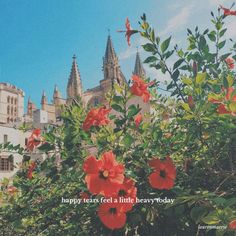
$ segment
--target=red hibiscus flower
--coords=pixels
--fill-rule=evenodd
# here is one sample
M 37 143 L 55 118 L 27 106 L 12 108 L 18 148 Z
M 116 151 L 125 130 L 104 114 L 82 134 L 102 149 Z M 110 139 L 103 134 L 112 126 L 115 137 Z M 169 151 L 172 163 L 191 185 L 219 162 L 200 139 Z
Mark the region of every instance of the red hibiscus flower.
M 150 161 L 149 162 L 150 167 L 154 168 L 154 172 L 150 174 L 149 178 L 149 182 L 150 184 L 153 188 L 162 189 L 170 189 L 174 186 L 174 182 L 176 177 L 176 169 L 170 157 L 168 157 L 163 161 L 162 161 L 158 159 L 153 159 Z
M 27 176 L 28 179 L 32 179 L 33 175 L 33 171 L 35 170 L 36 166 L 37 166 L 35 162 L 32 162 L 28 169 Z
M 126 19 L 125 26 L 126 30 L 117 30 L 117 32 L 121 33 L 125 33 L 125 37 L 127 38 L 127 42 L 130 47 L 130 38 L 132 34 L 135 34 L 139 32 L 138 30 L 133 30 L 130 25 L 129 19 L 127 17 Z
M 236 219 L 232 221 L 229 223 L 229 228 L 232 229 L 236 229 Z
M 85 181 L 86 181 L 88 190 L 93 194 L 101 194 L 107 197 L 108 197 L 115 193 L 119 187 L 119 185 L 123 183 L 124 179 L 124 167 L 123 165 L 118 163 L 115 159 L 115 155 L 111 151 L 103 153 L 101 160 L 97 160 L 94 156 L 88 156 L 84 163 L 83 168 L 86 174 Z
M 31 135 L 28 139 L 26 147 L 27 150 L 32 152 L 36 146 L 37 147 L 41 142 L 41 140 L 40 133 L 41 135 L 41 130 L 37 128 L 38 129 L 33 130 L 32 134 Z
M 236 102 L 236 95 L 233 95 L 233 93 L 235 89 L 232 87 L 228 88 L 224 88 L 222 89 L 225 94 L 226 94 L 225 97 L 221 97 L 218 99 L 213 98 L 209 98 L 208 101 L 215 104 L 219 104 L 217 108 L 217 112 L 220 114 L 224 115 L 225 114 L 230 114 L 234 116 L 236 115 L 235 112 L 236 111 L 230 111 L 232 110 L 228 109 L 227 104 L 224 103 L 232 102 Z
M 236 11 L 231 11 L 231 9 L 228 9 L 220 5 L 220 7 L 224 12 L 224 14 L 225 16 L 234 15 L 236 16 Z
M 139 32 L 138 30 L 134 30 L 132 29 L 128 18 L 126 18 L 126 24 L 125 22 L 126 30 L 117 30 L 117 32 L 122 32 L 122 33 L 124 32 L 125 34 L 126 39 L 127 37 L 127 42 L 130 47 L 130 39 L 131 35 L 132 35 Z
M 134 95 L 142 97 L 142 98 L 145 103 L 149 101 L 150 99 L 150 94 L 147 88 L 148 88 L 149 84 L 145 83 L 145 81 L 144 81 L 138 76 L 136 75 L 134 75 L 132 76 L 133 84 L 130 89 L 132 94 L 134 94 Z
M 103 224 L 110 229 L 118 229 L 124 227 L 124 226 L 126 222 L 126 214 L 123 209 L 121 204 L 117 203 L 102 203 L 98 208 L 98 215 Z
M 143 119 L 141 112 L 140 114 L 138 114 L 134 119 L 134 123 L 135 121 L 136 128 L 138 128 Z
M 228 109 L 227 111 L 227 107 L 223 104 L 220 104 L 217 108 L 218 115 L 219 114 L 223 115 L 226 114 L 230 114 L 231 113 Z
M 113 202 L 115 202 L 115 199 L 120 204 L 124 212 L 130 211 L 135 203 L 136 199 L 137 189 L 135 186 L 135 182 L 131 179 L 129 178 L 125 178 L 123 184 L 120 185 L 118 189 L 116 194 L 115 194 L 113 198 Z M 125 200 L 128 202 L 124 202 L 120 201 L 120 198 Z
M 139 31 L 135 30 L 132 29 L 128 18 L 126 18 L 126 23 L 125 24 L 126 28 L 126 32 L 125 36 L 127 37 L 127 42 L 130 47 L 130 39 L 131 35 L 136 33 Z
M 111 110 L 112 109 L 106 109 L 105 107 L 101 107 L 99 108 L 95 108 L 91 109 L 87 115 L 87 116 L 83 124 L 83 126 L 82 128 L 86 131 L 87 131 L 93 126 L 102 126 L 107 125 L 110 121 L 107 116 Z
M 226 59 L 225 60 L 225 61 L 229 69 L 234 69 L 234 60 L 232 58 L 228 58 Z

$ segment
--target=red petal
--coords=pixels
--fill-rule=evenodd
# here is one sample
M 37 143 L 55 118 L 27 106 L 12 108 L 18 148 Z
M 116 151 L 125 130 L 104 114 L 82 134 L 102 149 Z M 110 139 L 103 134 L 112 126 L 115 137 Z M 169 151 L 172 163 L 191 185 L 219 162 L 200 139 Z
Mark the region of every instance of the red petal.
M 126 222 L 126 215 L 125 213 L 120 211 L 118 207 L 117 209 L 117 204 L 113 204 L 103 203 L 98 208 L 98 215 L 103 224 L 110 229 L 118 229 L 124 227 L 124 226 Z M 114 214 L 110 213 L 110 211 L 108 211 L 112 208 L 115 208 L 117 212 Z
M 84 172 L 86 172 L 88 174 L 97 174 L 101 166 L 101 161 L 96 159 L 96 157 L 92 156 L 88 156 L 84 162 L 83 167 Z

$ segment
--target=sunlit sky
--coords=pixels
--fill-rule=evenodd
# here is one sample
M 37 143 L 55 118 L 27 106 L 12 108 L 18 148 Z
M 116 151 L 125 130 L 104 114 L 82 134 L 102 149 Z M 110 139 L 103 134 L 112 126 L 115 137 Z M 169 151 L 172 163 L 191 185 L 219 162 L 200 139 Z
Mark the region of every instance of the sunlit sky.
M 0 82 L 7 82 L 15 85 L 25 91 L 25 101 L 29 96 L 39 106 L 42 90 L 45 90 L 50 102 L 54 87 L 56 83 L 65 98 L 66 94 L 66 85 L 70 72 L 73 54 L 76 54 L 84 90 L 96 86 L 103 77 L 102 68 L 102 59 L 105 53 L 105 49 L 109 28 L 115 50 L 119 58 L 121 68 L 126 78 L 130 77 L 134 67 L 135 55 L 138 47 L 143 61 L 147 55 L 143 53 L 141 45 L 145 42 L 135 35 L 131 40 L 131 44 L 129 48 L 123 34 L 116 33 L 116 29 L 123 29 L 126 17 L 129 17 L 133 28 L 137 28 L 140 17 L 145 11 L 148 19 L 155 28 L 157 33 L 163 39 L 170 35 L 174 36 L 172 44 L 179 44 L 185 48 L 186 28 L 193 28 L 198 24 L 202 30 L 209 25 L 210 17 L 210 11 L 216 11 L 220 3 L 229 8 L 234 1 L 227 0 L 129 0 L 50 0 L 0 0 L 0 28 L 1 32 L 0 43 Z M 229 28 L 227 36 L 235 39 L 236 33 L 236 17 L 226 20 Z M 167 78 L 151 70 L 145 64 L 145 69 L 150 77 L 163 81 Z

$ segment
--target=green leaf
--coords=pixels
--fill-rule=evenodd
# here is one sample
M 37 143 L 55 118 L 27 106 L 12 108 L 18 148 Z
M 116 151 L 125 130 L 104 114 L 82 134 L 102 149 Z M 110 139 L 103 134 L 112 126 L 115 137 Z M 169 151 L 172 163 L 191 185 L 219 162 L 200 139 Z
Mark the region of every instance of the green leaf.
M 177 70 L 176 69 L 172 75 L 172 79 L 176 81 L 178 78 L 180 73 L 178 69 Z
M 229 105 L 229 107 L 232 112 L 236 112 L 236 102 L 231 102 Z
M 226 40 L 223 41 L 218 44 L 218 48 L 221 49 L 225 46 L 226 42 Z
M 153 29 L 150 34 L 150 38 L 152 42 L 155 42 L 155 34 L 154 29 Z
M 204 36 L 202 35 L 200 36 L 199 47 L 202 51 L 203 50 L 206 44 L 206 41 Z
M 192 112 L 190 106 L 189 108 L 189 104 L 187 103 L 182 103 L 181 105 L 184 109 L 185 110 L 189 112 Z
M 205 81 L 206 77 L 206 72 L 202 73 L 198 73 L 196 77 L 196 84 L 200 85 L 201 84 Z
M 116 104 L 112 104 L 111 107 L 116 111 L 123 113 L 124 111 L 120 105 Z
M 171 40 L 171 35 L 170 37 L 163 41 L 161 45 L 161 50 L 163 54 L 168 48 Z
M 228 87 L 232 87 L 232 86 L 234 83 L 234 78 L 230 75 L 228 75 L 226 79 L 227 79 L 228 85 Z
M 179 57 L 183 57 L 184 53 L 182 49 L 181 49 L 177 51 L 177 53 Z
M 222 98 L 221 94 L 210 93 L 209 95 L 208 93 L 208 100 L 221 100 Z
M 119 103 L 118 104 L 123 102 L 123 98 L 124 97 L 115 95 L 113 98 L 113 100 L 115 103 Z
M 222 23 L 218 21 L 216 24 L 216 29 L 219 30 L 221 29 L 223 25 L 222 24 Z
M 122 89 L 121 86 L 116 83 L 113 84 L 115 85 L 113 85 L 116 91 L 120 94 L 122 93 Z
M 131 145 L 134 141 L 134 139 L 130 134 L 126 134 L 126 135 L 123 140 L 124 143 L 127 148 L 131 146 Z
M 208 213 L 208 211 L 205 207 L 197 206 L 198 207 L 193 207 L 190 213 L 191 218 L 197 223 L 199 223 L 204 216 Z
M 47 143 L 45 143 L 38 147 L 39 150 L 46 152 L 50 151 L 54 149 L 54 146 L 46 142 Z
M 219 34 L 220 37 L 222 37 L 225 33 L 227 30 L 227 28 L 226 28 L 222 30 L 221 30 Z
M 167 89 L 168 90 L 169 90 L 174 87 L 174 83 L 172 82 L 168 84 Z
M 206 217 L 202 218 L 202 221 L 206 224 L 211 225 L 218 224 L 220 221 L 220 219 L 219 219 L 216 211 L 212 211 L 214 212 L 209 213 Z
M 149 63 L 157 61 L 157 58 L 154 56 L 149 56 L 151 57 L 147 57 L 144 62 L 145 63 Z
M 180 58 L 182 59 L 177 60 L 174 64 L 173 69 L 174 70 L 180 66 L 184 61 L 184 59 Z
M 185 77 L 183 77 L 182 80 L 183 83 L 187 85 L 192 85 L 193 82 L 192 79 Z
M 208 38 L 213 42 L 217 41 L 216 40 L 215 31 L 212 31 L 212 32 L 208 34 Z
M 224 88 L 228 88 L 228 82 L 226 78 L 224 76 L 223 80 L 223 84 Z
M 188 120 L 190 120 L 194 118 L 195 116 L 192 114 L 187 114 L 183 116 L 183 119 Z
M 145 51 L 151 52 L 155 52 L 156 50 L 155 46 L 153 44 L 149 43 L 148 43 L 144 45 L 142 45 Z
M 142 109 L 140 108 L 139 108 L 133 104 L 131 105 L 130 105 L 128 109 L 129 111 L 127 117 L 130 118 L 138 114 L 138 112 Z

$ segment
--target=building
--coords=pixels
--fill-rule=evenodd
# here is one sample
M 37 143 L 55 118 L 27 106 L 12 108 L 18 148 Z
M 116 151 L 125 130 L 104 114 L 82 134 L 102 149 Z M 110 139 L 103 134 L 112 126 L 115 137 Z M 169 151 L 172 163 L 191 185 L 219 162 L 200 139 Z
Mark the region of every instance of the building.
M 24 147 L 27 141 L 27 138 L 30 136 L 31 132 L 25 132 L 25 133 L 21 130 L 15 128 L 13 124 L 1 124 L 0 127 L 0 144 L 5 144 L 9 142 L 14 146 L 19 145 L 22 147 Z M 14 151 L 0 151 L 0 179 L 5 177 L 8 178 L 14 175 L 18 169 L 18 165 L 22 162 L 22 155 L 21 155 Z
M 106 104 L 105 95 L 113 87 L 114 83 L 122 84 L 123 83 L 127 83 L 119 65 L 119 61 L 114 49 L 110 35 L 109 34 L 107 41 L 105 53 L 103 60 L 103 79 L 99 81 L 99 85 L 93 88 L 83 91 L 82 82 L 75 55 L 73 56 L 72 65 L 66 91 L 67 95 L 66 99 L 62 97 L 60 92 L 57 86 L 55 86 L 53 94 L 53 102 L 49 103 L 45 92 L 43 90 L 41 101 L 41 109 L 37 108 L 30 98 L 28 99 L 26 115 L 24 112 L 24 92 L 12 85 L 5 83 L 0 83 L 0 144 L 10 142 L 14 145 L 20 144 L 23 148 L 26 145 L 27 139 L 30 135 L 30 132 L 24 133 L 20 130 L 15 128 L 18 120 L 18 125 L 24 122 L 31 124 L 35 127 L 43 129 L 49 124 L 55 123 L 60 115 L 64 104 L 70 104 L 72 100 L 80 97 L 84 106 L 96 106 L 100 104 Z M 17 170 L 16 166 L 22 161 L 22 156 L 16 153 L 6 152 L 0 152 L 0 179 L 4 177 L 11 177 Z M 139 53 L 137 51 L 133 74 L 137 75 L 145 78 L 146 74 L 141 61 Z M 128 102 L 131 104 L 138 104 L 142 109 L 142 113 L 149 112 L 151 108 L 149 103 L 144 103 L 140 97 L 135 96 Z M 40 154 L 34 153 L 32 159 L 40 158 Z
M 41 111 L 47 111 L 48 123 L 54 123 L 60 115 L 61 113 L 62 106 L 69 103 L 74 99 L 80 97 L 85 107 L 90 106 L 96 106 L 100 104 L 106 104 L 105 98 L 105 94 L 110 91 L 114 83 L 122 84 L 123 83 L 127 83 L 125 78 L 122 72 L 120 67 L 118 58 L 115 52 L 112 41 L 111 37 L 109 34 L 107 41 L 105 52 L 103 59 L 103 64 L 102 68 L 103 72 L 103 79 L 99 81 L 99 85 L 93 88 L 83 91 L 82 81 L 80 73 L 78 67 L 75 54 L 73 57 L 72 65 L 66 91 L 67 95 L 66 99 L 62 98 L 61 94 L 57 86 L 55 86 L 53 96 L 53 103 L 49 103 L 46 95 L 43 90 L 41 101 Z M 146 77 L 146 74 L 141 61 L 139 53 L 137 51 L 136 58 L 133 73 L 142 77 Z M 27 107 L 27 115 L 33 119 L 34 116 L 37 121 L 41 117 L 36 117 L 42 114 L 38 111 L 36 116 L 32 114 L 37 111 L 35 104 L 29 99 Z M 135 104 L 139 104 L 143 111 L 144 112 L 150 111 L 150 105 L 146 103 L 143 103 L 142 98 L 136 97 L 129 102 Z
M 7 83 L 0 83 L 0 124 L 7 124 L 9 123 L 22 121 L 24 113 L 24 96 L 25 96 L 23 91 L 15 86 Z

